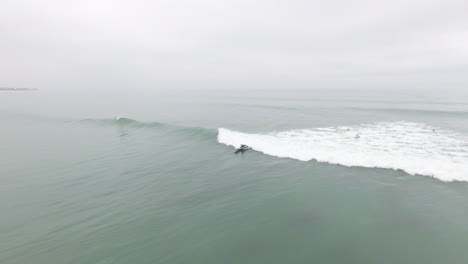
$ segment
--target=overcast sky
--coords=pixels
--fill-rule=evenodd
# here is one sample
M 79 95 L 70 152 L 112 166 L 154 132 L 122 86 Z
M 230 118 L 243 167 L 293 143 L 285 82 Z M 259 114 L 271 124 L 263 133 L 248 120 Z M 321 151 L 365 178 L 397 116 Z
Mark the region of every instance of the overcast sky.
M 101 89 L 138 88 L 142 89 L 201 88 L 348 88 L 359 87 L 377 89 L 383 88 L 424 89 L 468 89 L 468 0 L 394 0 L 390 1 L 308 0 L 152 0 L 0 0 L 0 87 L 37 87 L 43 89 Z

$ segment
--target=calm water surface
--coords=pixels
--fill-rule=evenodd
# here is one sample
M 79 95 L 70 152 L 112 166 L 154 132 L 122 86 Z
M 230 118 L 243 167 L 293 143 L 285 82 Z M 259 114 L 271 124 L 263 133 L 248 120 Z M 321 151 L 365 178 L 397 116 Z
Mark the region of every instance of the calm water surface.
M 393 263 L 468 263 L 468 157 L 468 101 L 466 97 L 425 93 L 369 93 L 364 91 L 346 92 L 225 91 L 93 94 L 84 92 L 72 94 L 45 91 L 0 93 L 0 213 L 0 264 L 131 263 Z M 244 142 L 255 149 L 234 156 L 234 146 Z M 362 135 L 358 142 L 354 137 L 356 132 Z

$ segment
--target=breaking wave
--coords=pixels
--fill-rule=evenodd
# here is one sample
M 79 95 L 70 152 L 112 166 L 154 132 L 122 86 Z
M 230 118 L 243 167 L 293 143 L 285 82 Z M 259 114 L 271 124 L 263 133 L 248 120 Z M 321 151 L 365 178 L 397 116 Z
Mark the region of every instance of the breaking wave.
M 241 144 L 247 144 L 255 150 L 269 155 L 284 158 L 290 158 L 305 161 L 313 160 L 347 166 L 353 166 L 402 170 L 409 174 L 430 176 L 443 181 L 468 181 L 468 138 L 464 135 L 451 131 L 438 129 L 421 123 L 401 122 L 382 122 L 352 126 L 347 126 L 285 131 L 265 134 L 252 134 L 237 132 L 222 128 L 218 128 L 218 142 L 232 146 L 237 147 Z M 361 134 L 359 138 L 354 137 L 357 133 Z

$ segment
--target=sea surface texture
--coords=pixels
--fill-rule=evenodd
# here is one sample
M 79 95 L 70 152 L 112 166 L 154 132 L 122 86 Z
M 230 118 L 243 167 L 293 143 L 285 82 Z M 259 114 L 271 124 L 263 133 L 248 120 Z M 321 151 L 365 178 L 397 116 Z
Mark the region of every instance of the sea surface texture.
M 71 93 L 47 91 L 0 91 L 0 264 L 85 264 L 130 263 L 255 264 L 264 263 L 403 264 L 467 264 L 468 257 L 468 96 L 461 94 L 438 94 L 421 91 L 417 92 L 393 91 L 237 90 L 159 92 Z M 253 149 L 235 154 L 235 148 L 244 143 Z

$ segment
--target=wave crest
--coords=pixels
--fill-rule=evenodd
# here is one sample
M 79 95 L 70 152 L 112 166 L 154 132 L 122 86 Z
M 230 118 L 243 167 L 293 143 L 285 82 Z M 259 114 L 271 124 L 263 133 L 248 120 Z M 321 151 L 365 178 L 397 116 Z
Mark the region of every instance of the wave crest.
M 330 127 L 324 128 L 285 131 L 265 134 L 250 134 L 233 131 L 222 128 L 218 129 L 218 142 L 232 146 L 237 147 L 241 144 L 247 144 L 255 150 L 272 156 L 295 159 L 303 161 L 313 160 L 347 166 L 353 166 L 402 170 L 412 175 L 416 174 L 430 176 L 443 181 L 468 181 L 468 137 L 455 132 L 440 130 L 424 124 L 404 122 L 386 123 L 382 122 L 355 126 Z M 356 133 L 360 133 L 361 137 L 357 139 L 355 137 Z
M 93 119 L 83 119 L 79 120 L 79 122 L 97 125 L 104 126 L 115 125 L 119 125 L 133 127 L 160 127 L 165 125 L 165 124 L 158 122 L 144 122 L 129 118 L 121 117 L 115 117 L 115 118 Z
M 189 127 L 176 125 L 165 123 L 150 121 L 151 122 L 146 122 L 124 117 L 114 117 L 116 118 L 98 119 L 83 119 L 79 120 L 80 123 L 89 124 L 100 126 L 114 126 L 123 127 L 131 129 L 150 128 L 172 134 L 184 134 L 190 136 L 199 136 L 197 135 L 205 136 L 211 138 L 216 134 L 216 130 L 212 129 L 200 127 Z

